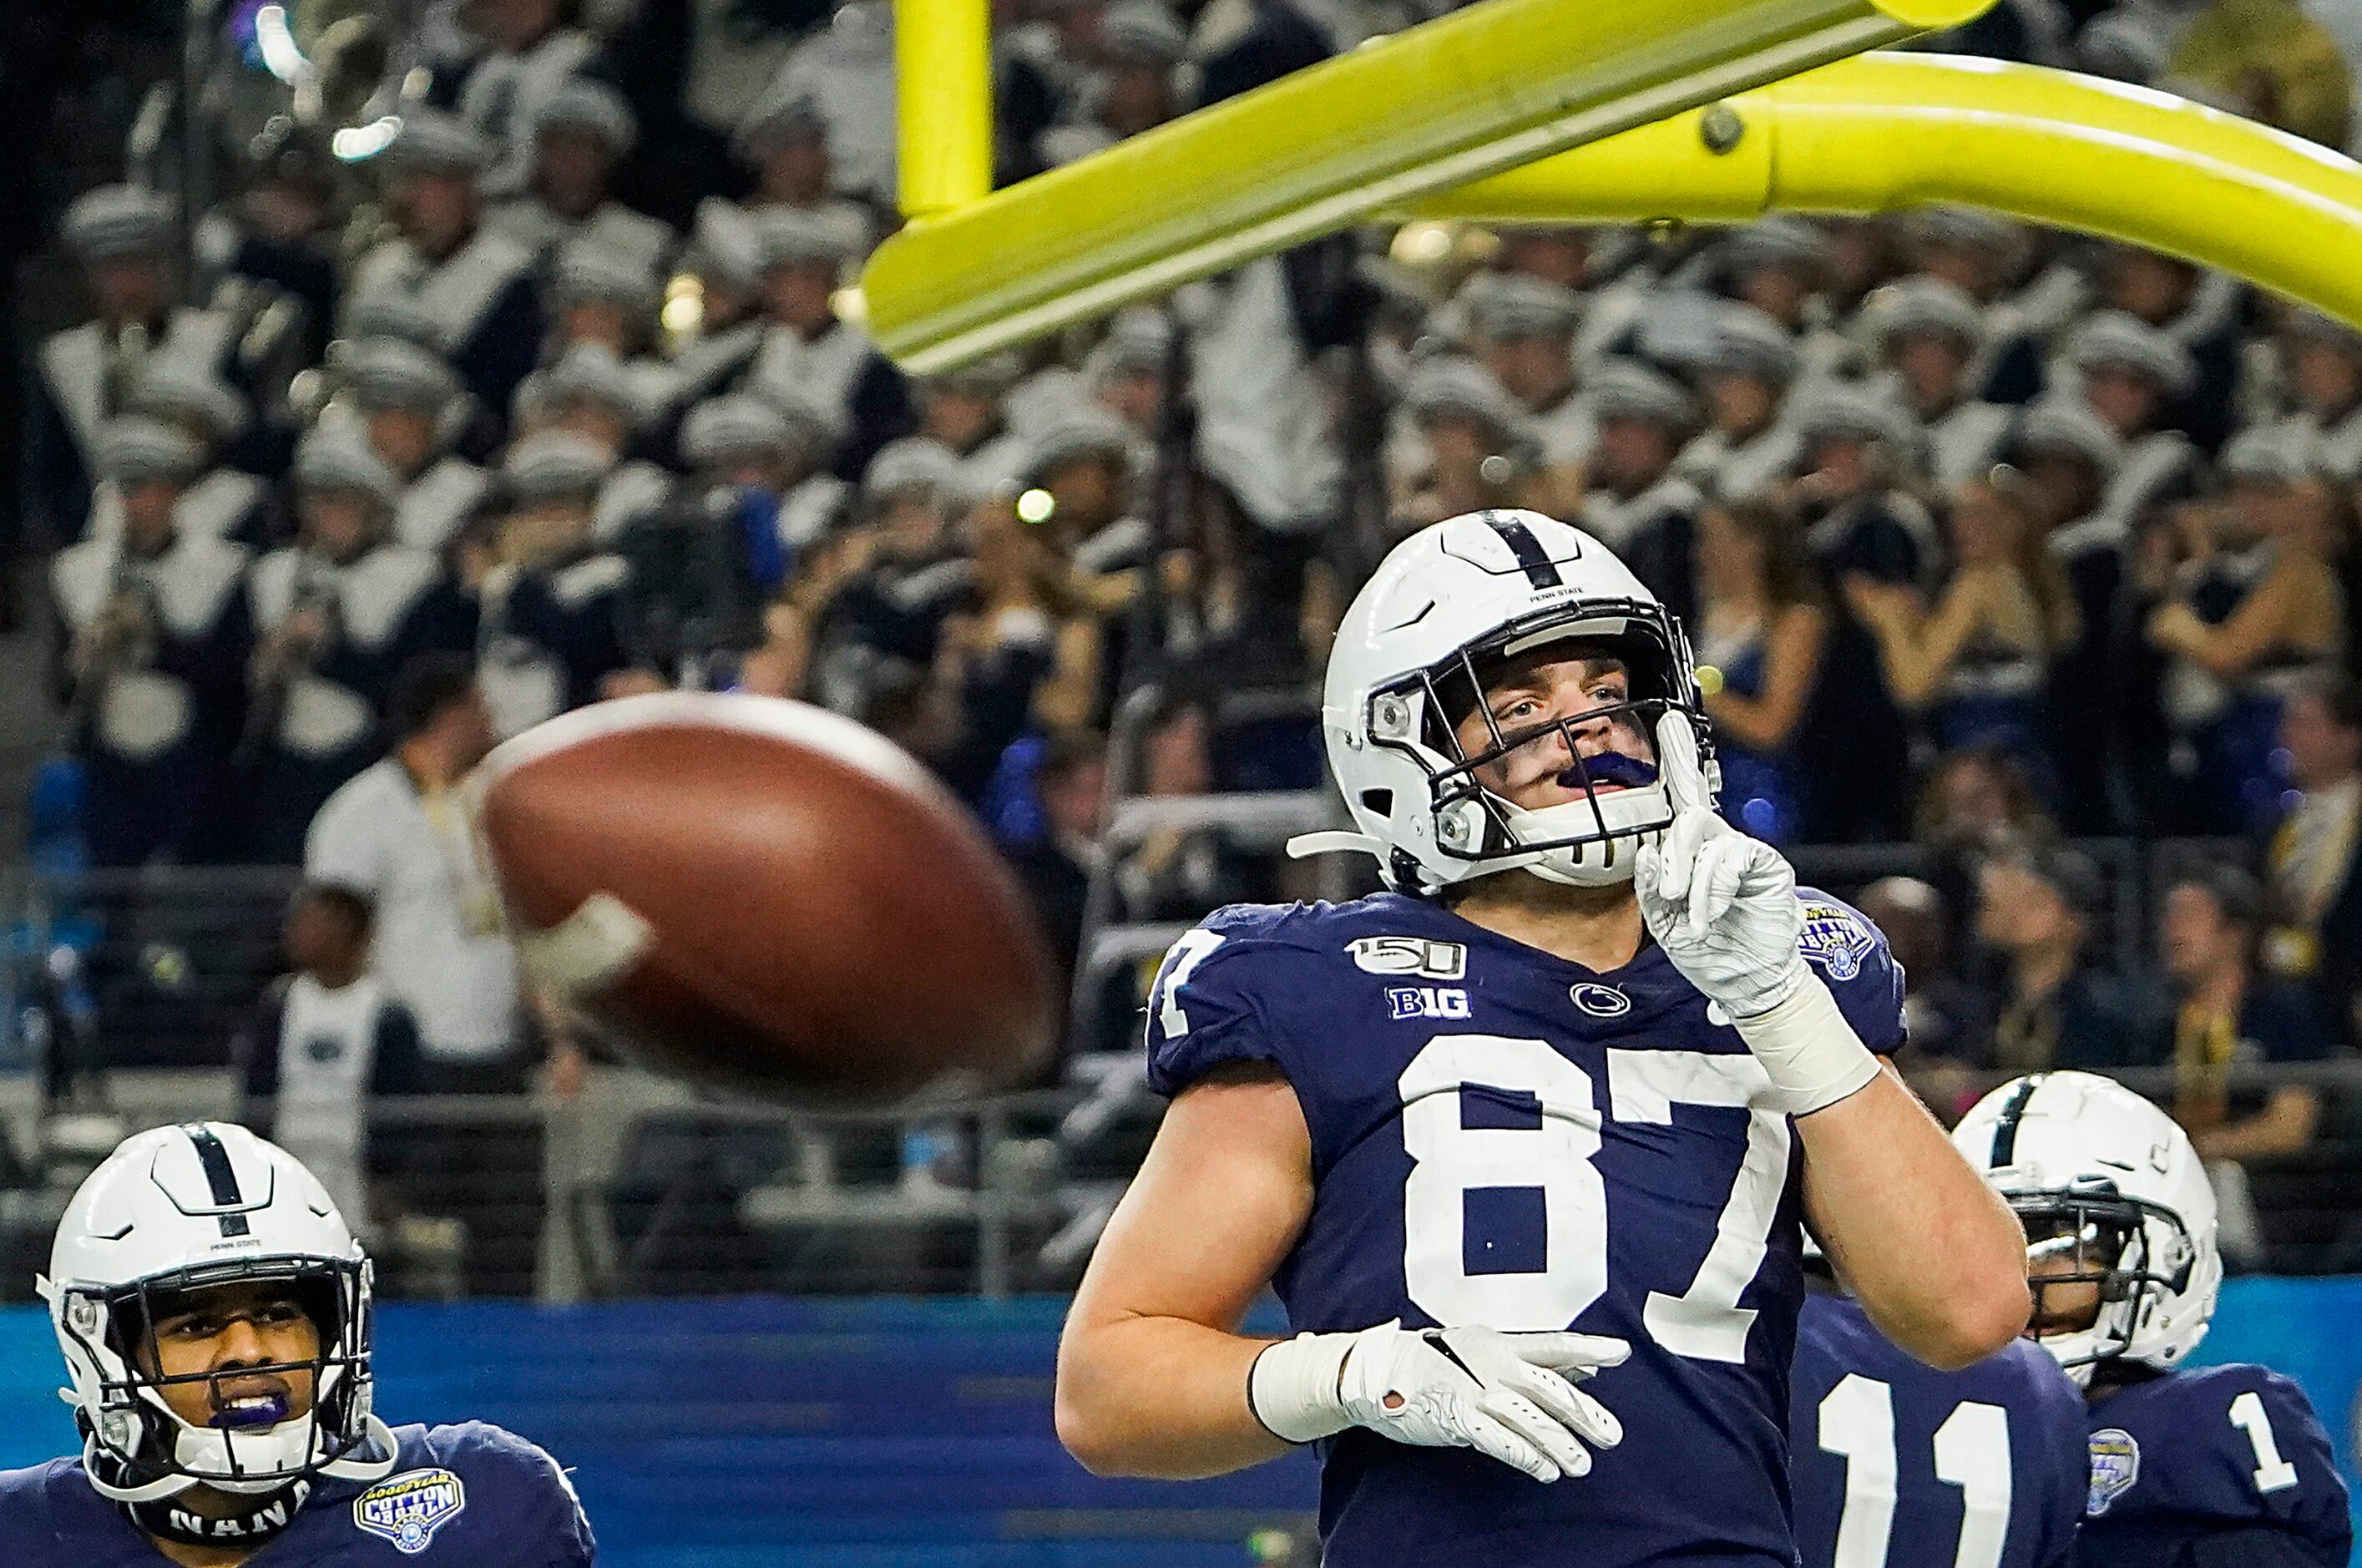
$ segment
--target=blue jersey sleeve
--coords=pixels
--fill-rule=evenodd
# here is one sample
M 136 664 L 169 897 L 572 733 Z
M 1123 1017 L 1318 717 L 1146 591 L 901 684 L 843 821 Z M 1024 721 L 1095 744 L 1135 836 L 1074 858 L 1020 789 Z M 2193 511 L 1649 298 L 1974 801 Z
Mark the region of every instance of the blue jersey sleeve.
M 1797 897 L 1804 907 L 1799 945 L 1805 958 L 1827 984 L 1840 1010 L 1863 1043 L 1875 1053 L 1893 1055 L 1908 1043 L 1904 1016 L 1904 974 L 1882 932 L 1858 910 L 1817 889 L 1800 887 Z
M 590 1568 L 596 1558 L 596 1543 L 590 1523 L 568 1475 L 550 1454 L 527 1440 L 489 1423 L 472 1421 L 434 1432 L 436 1445 L 471 1484 L 490 1490 L 508 1552 L 500 1561 L 500 1568 Z
M 2279 1524 L 2325 1546 L 2324 1558 L 2342 1564 L 2350 1547 L 2351 1529 L 2346 1489 L 2337 1470 L 2329 1436 L 2301 1387 L 2292 1380 L 2260 1365 L 2226 1368 L 2208 1403 L 2222 1406 L 2212 1481 L 2220 1487 L 2225 1517 L 2250 1516 L 2261 1523 Z
M 1218 911 L 1175 943 L 1163 962 L 1149 997 L 1145 1024 L 1148 1082 L 1156 1092 L 1171 1098 L 1218 1066 L 1271 1063 L 1286 1069 L 1280 1033 L 1269 1016 L 1275 986 L 1286 971 L 1289 947 L 1272 939 L 1270 929 L 1279 912 L 1267 906 L 1232 906 Z

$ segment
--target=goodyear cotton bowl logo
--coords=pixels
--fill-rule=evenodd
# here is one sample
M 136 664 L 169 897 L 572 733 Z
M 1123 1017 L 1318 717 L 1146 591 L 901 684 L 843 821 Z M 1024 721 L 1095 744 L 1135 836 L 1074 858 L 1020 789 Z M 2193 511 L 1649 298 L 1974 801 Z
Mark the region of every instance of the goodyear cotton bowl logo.
M 2122 1429 L 2103 1429 L 2093 1432 L 2089 1440 L 2090 1474 L 2086 1518 L 2104 1514 L 2114 1500 L 2136 1483 L 2139 1464 L 2139 1449 L 2135 1438 Z
M 1805 958 L 1822 966 L 1834 980 L 1850 980 L 1860 973 L 1862 962 L 1875 948 L 1875 939 L 1868 925 L 1849 910 L 1827 902 L 1808 902 L 1804 906 L 1799 947 Z
M 423 1553 L 437 1530 L 465 1508 L 465 1488 L 459 1477 L 448 1469 L 432 1468 L 403 1473 L 373 1485 L 356 1498 L 352 1508 L 359 1528 L 387 1540 L 404 1554 Z

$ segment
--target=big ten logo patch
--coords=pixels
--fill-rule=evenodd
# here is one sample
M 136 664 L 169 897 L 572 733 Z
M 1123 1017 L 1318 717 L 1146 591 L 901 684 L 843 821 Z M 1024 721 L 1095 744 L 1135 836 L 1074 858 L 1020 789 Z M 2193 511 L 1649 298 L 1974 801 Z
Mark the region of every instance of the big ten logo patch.
M 1471 1014 L 1469 999 L 1465 990 L 1454 988 L 1402 986 L 1389 988 L 1390 1017 L 1395 1020 L 1423 1019 L 1450 1020 L 1467 1020 Z

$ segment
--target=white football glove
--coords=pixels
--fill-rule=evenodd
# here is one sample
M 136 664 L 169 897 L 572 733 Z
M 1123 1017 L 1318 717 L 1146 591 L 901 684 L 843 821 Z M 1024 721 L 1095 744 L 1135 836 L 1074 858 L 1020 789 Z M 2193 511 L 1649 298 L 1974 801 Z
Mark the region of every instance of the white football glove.
M 1592 1448 L 1610 1448 L 1621 1441 L 1621 1425 L 1606 1408 L 1572 1385 L 1627 1358 L 1630 1346 L 1621 1340 L 1566 1332 L 1507 1333 L 1478 1327 L 1408 1331 L 1395 1321 L 1355 1333 L 1308 1334 L 1267 1347 L 1253 1363 L 1249 1380 L 1249 1407 L 1265 1427 L 1286 1441 L 1305 1443 L 1356 1425 L 1404 1444 L 1473 1448 L 1546 1483 L 1589 1472 Z
M 1634 886 L 1645 924 L 1675 967 L 1726 1015 L 1764 1068 L 1793 1114 L 1806 1114 L 1849 1096 L 1877 1075 L 1878 1064 L 1843 1017 L 1827 988 L 1808 967 L 1800 948 L 1803 917 L 1793 867 L 1775 848 L 1732 827 L 1713 811 L 1693 729 L 1685 713 L 1669 709 L 1656 726 L 1659 770 L 1674 814 L 1659 845 L 1641 847 L 1635 860 Z

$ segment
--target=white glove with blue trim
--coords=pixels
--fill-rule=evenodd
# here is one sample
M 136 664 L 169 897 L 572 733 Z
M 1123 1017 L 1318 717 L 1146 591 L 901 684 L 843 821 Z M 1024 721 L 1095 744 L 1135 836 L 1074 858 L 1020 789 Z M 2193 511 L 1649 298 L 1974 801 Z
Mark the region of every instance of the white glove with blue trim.
M 1291 1442 L 1308 1442 L 1357 1425 L 1406 1445 L 1473 1448 L 1545 1483 L 1589 1472 L 1592 1449 L 1620 1443 L 1622 1430 L 1615 1416 L 1573 1383 L 1626 1360 L 1630 1347 L 1622 1340 L 1567 1332 L 1503 1332 L 1478 1327 L 1409 1331 L 1394 1320 L 1356 1333 L 1307 1334 L 1266 1347 L 1249 1372 L 1249 1408 L 1269 1430 Z
M 1801 950 L 1803 914 L 1793 867 L 1776 849 L 1731 827 L 1712 808 L 1694 731 L 1685 713 L 1670 709 L 1657 724 L 1658 769 L 1674 814 L 1659 845 L 1642 847 L 1635 859 L 1634 887 L 1645 924 L 1675 967 L 1725 1014 L 1767 1072 L 1793 1115 L 1809 1114 L 1852 1094 L 1878 1075 L 1878 1063 L 1849 1024 L 1826 985 L 1809 970 Z

